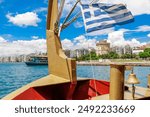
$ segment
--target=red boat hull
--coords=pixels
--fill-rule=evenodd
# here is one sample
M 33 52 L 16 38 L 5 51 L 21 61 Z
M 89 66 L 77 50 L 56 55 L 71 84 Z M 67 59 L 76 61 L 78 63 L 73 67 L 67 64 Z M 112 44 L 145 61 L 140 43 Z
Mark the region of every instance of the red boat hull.
M 28 89 L 14 98 L 12 99 L 15 100 L 80 100 L 91 99 L 93 97 L 102 95 L 107 94 L 109 94 L 109 82 L 105 81 L 97 80 L 80 80 L 79 82 L 78 80 L 76 84 L 72 83 L 64 83 L 52 85 L 37 87 L 32 87 Z

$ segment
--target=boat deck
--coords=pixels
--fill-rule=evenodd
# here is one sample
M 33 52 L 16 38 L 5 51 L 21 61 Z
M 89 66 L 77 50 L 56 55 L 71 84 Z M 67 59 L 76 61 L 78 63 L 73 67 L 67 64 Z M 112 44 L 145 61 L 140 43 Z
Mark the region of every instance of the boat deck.
M 67 80 L 51 75 L 50 74 L 49 76 L 42 78 L 27 85 L 15 91 L 3 98 L 3 100 L 13 100 L 11 99 L 18 100 L 53 100 L 54 99 L 59 100 L 69 99 L 78 100 L 84 99 L 101 100 L 109 100 L 109 82 L 100 80 L 86 79 L 80 79 L 75 87 L 74 88 L 74 84 L 69 84 L 71 83 Z M 143 100 L 150 99 L 150 88 L 148 88 L 136 87 L 135 94 L 135 99 L 139 99 Z M 132 100 L 132 89 L 130 85 L 126 85 L 127 87 L 124 94 L 124 99 L 127 100 Z M 95 82 L 98 87 L 96 91 L 94 86 Z M 95 97 L 97 91 L 98 96 Z M 70 95 L 72 95 L 71 97 L 70 99 Z
M 135 100 L 147 100 L 148 99 L 149 101 L 150 97 L 150 88 L 136 87 L 135 94 Z M 124 100 L 133 100 L 132 95 L 132 89 L 130 85 L 129 88 L 129 89 L 124 92 Z M 100 96 L 98 96 L 91 99 L 93 100 L 109 100 L 109 94 L 104 95 Z

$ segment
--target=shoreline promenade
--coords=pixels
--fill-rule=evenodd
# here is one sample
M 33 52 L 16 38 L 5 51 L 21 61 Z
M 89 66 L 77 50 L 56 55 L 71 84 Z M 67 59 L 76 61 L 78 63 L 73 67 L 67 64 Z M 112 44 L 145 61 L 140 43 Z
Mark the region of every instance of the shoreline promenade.
M 90 65 L 95 66 L 110 66 L 111 64 L 115 64 L 119 65 L 120 63 L 120 65 L 131 66 L 137 66 L 150 67 L 150 62 L 149 61 L 143 62 L 95 62 L 91 61 L 93 62 L 90 62 L 86 61 L 88 62 L 84 61 L 82 62 L 77 62 L 77 65 L 80 66 L 92 66 Z

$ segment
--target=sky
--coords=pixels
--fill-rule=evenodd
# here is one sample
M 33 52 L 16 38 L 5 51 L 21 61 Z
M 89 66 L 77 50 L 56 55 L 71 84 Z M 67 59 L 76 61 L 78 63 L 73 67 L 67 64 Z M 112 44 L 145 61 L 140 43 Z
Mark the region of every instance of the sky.
M 15 55 L 28 54 L 38 52 L 46 52 L 46 20 L 47 12 L 48 0 L 0 0 L 0 56 L 11 56 Z M 124 46 L 128 44 L 133 47 L 140 46 L 150 42 L 150 0 L 100 0 L 100 2 L 109 3 L 121 3 L 125 4 L 132 13 L 135 19 L 136 20 L 132 23 L 121 26 L 116 26 L 113 32 L 106 35 L 88 36 L 87 35 L 84 28 L 82 16 L 79 17 L 76 22 L 75 22 L 61 32 L 61 41 L 64 49 L 72 49 L 83 48 L 94 47 L 95 49 L 95 44 L 97 41 L 106 39 L 110 42 L 112 46 Z M 76 0 L 66 0 L 65 5 L 61 19 L 61 23 L 62 23 L 74 4 Z M 71 17 L 75 15 L 76 13 L 80 12 L 80 6 L 78 5 Z M 91 2 L 91 0 L 81 0 L 82 3 L 87 3 Z

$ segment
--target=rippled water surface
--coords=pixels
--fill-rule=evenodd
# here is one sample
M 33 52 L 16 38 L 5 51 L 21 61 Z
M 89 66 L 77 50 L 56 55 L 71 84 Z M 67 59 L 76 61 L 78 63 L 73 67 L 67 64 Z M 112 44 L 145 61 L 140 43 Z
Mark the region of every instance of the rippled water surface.
M 48 70 L 47 66 L 28 66 L 24 63 L 1 63 L 0 66 L 0 98 L 1 98 L 11 92 L 23 86 L 24 85 L 29 83 L 35 80 L 47 75 L 48 74 Z M 109 74 L 110 68 L 107 66 L 93 66 L 95 67 L 87 66 L 78 66 L 77 69 L 77 73 L 78 77 L 85 77 L 90 78 L 95 77 L 96 79 L 100 79 L 109 80 Z M 150 68 L 148 67 L 135 67 L 134 70 L 137 75 L 137 76 L 141 82 L 140 85 L 146 87 L 147 85 L 147 76 L 150 72 Z M 127 77 L 129 75 L 130 71 L 127 71 L 125 76 Z

